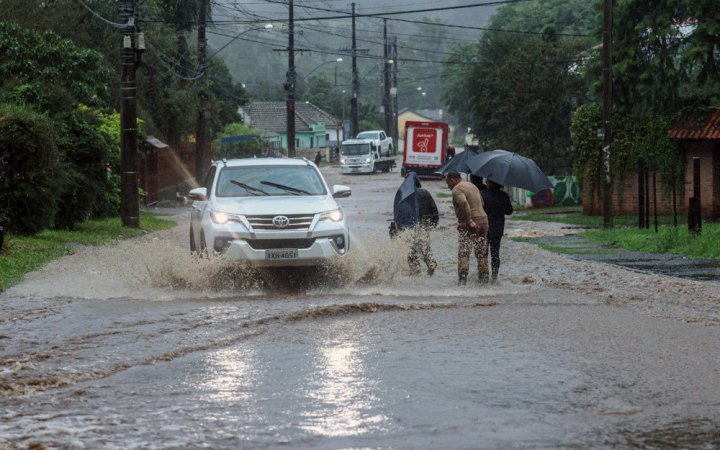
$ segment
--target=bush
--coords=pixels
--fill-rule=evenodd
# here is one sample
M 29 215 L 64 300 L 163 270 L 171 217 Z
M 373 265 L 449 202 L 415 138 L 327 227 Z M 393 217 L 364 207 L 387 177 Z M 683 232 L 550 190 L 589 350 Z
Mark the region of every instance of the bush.
M 4 219 L 9 230 L 18 233 L 35 233 L 52 225 L 58 207 L 59 189 L 64 183 L 65 177 L 56 143 L 56 134 L 51 121 L 45 116 L 24 107 L 4 104 L 0 104 L 0 219 Z
M 107 191 L 107 173 L 106 166 L 110 157 L 110 149 L 112 145 L 99 130 L 98 121 L 90 109 L 79 108 L 62 117 L 58 117 L 61 131 L 58 146 L 59 150 L 63 157 L 64 171 L 67 175 L 60 198 L 59 209 L 55 219 L 55 228 L 64 229 L 74 229 L 75 225 L 88 219 L 94 211 L 103 210 Z

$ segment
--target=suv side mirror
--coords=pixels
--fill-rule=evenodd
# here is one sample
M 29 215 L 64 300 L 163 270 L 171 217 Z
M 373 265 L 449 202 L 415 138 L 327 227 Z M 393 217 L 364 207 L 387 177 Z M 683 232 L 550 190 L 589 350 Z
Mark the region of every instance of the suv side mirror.
M 191 200 L 200 201 L 205 201 L 208 199 L 207 196 L 207 188 L 203 187 L 199 187 L 191 190 L 188 195 Z
M 333 194 L 332 194 L 334 198 L 342 198 L 349 197 L 351 194 L 351 188 L 347 186 L 341 185 L 334 185 L 333 188 Z

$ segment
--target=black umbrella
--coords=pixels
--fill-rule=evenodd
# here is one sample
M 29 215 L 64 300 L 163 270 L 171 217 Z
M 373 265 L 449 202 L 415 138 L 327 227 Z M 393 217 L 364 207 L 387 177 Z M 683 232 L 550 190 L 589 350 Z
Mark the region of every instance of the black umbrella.
M 478 153 L 469 149 L 467 149 L 457 154 L 453 158 L 449 159 L 440 167 L 434 172 L 437 174 L 441 174 L 443 175 L 453 170 L 457 171 L 461 173 L 466 173 L 470 171 L 470 169 L 467 164 L 467 160 L 478 156 Z
M 467 164 L 473 174 L 488 179 L 504 186 L 511 186 L 526 189 L 535 192 L 553 188 L 553 184 L 533 160 L 514 153 L 503 150 L 494 150 L 481 153 L 474 157 L 468 159 Z

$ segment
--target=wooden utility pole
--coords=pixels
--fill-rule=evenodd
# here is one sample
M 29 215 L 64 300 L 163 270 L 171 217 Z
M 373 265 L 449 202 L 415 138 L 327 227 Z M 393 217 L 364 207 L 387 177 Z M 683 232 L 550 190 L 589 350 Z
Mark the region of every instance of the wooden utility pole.
M 398 96 L 399 92 L 398 85 L 398 61 L 397 40 L 397 36 L 393 36 L 392 53 L 392 58 L 394 62 L 392 69 L 392 83 L 394 90 L 394 94 L 392 98 L 393 123 L 392 127 L 393 133 L 394 149 L 397 153 L 399 149 L 398 109 Z
M 136 54 L 134 41 L 135 35 L 134 12 L 134 0 L 117 1 L 120 16 L 126 24 L 121 30 L 121 48 L 120 52 L 121 66 L 121 106 L 120 110 L 121 154 L 121 220 L 123 226 L 135 228 L 139 228 L 139 201 L 137 171 L 137 154 L 138 150 L 137 135 L 136 78 Z
M 286 75 L 286 81 L 285 85 L 286 95 L 286 119 L 287 123 L 286 128 L 288 156 L 291 158 L 296 156 L 295 139 L 295 84 L 296 78 L 294 58 L 294 9 L 293 0 L 288 0 L 289 17 L 288 36 L 288 71 Z
M 392 133 L 392 111 L 390 99 L 390 87 L 391 81 L 390 74 L 389 51 L 389 46 L 387 32 L 387 19 L 383 19 L 384 54 L 383 75 L 383 99 L 384 121 L 384 128 L 386 133 Z
M 359 80 L 357 66 L 356 28 L 355 11 L 355 4 L 353 1 L 352 6 L 352 86 L 351 109 L 351 138 L 355 138 L 359 131 L 358 106 L 359 84 Z
M 207 70 L 206 66 L 207 44 L 206 33 L 207 11 L 207 0 L 200 0 L 198 20 L 198 29 L 197 33 L 198 39 L 198 71 L 199 75 L 197 97 L 196 147 L 195 162 L 195 178 L 198 186 L 202 183 L 205 173 L 205 152 L 208 144 L 206 111 L 208 102 L 207 89 Z
M 603 228 L 613 228 L 612 197 L 611 156 L 612 134 L 612 44 L 613 0 L 604 0 L 603 43 L 602 60 L 603 58 L 603 116 L 604 138 L 602 155 L 603 157 L 603 173 L 602 186 L 603 192 L 602 196 L 603 204 Z

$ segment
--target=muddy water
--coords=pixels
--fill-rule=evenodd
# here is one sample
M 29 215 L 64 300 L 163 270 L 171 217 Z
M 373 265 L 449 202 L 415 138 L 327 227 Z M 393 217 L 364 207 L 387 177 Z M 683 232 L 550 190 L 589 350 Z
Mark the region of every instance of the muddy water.
M 718 336 L 720 286 L 625 271 L 593 262 L 575 261 L 506 239 L 499 286 L 455 286 L 455 234 L 449 200 L 441 182 L 426 182 L 443 212 L 440 229 L 433 233 L 433 250 L 441 265 L 433 278 L 407 274 L 407 243 L 386 236 L 393 194 L 400 181 L 395 174 L 349 177 L 326 168 L 328 182 L 351 185 L 354 196 L 340 200 L 352 224 L 351 254 L 336 266 L 281 275 L 217 261 L 192 259 L 187 249 L 188 209 L 166 210 L 181 223 L 173 230 L 102 248 L 84 248 L 32 275 L 0 298 L 0 447 L 171 448 L 341 448 L 350 447 L 445 448 L 685 446 L 720 446 Z M 560 225 L 509 222 L 508 235 L 542 236 L 566 233 Z

